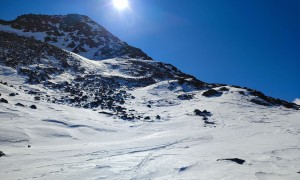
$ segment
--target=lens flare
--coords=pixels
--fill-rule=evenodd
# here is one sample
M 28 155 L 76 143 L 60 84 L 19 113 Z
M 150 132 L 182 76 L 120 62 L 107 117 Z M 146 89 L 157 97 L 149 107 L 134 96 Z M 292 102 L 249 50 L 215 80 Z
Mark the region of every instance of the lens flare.
M 113 3 L 114 7 L 120 10 L 127 8 L 128 8 L 129 5 L 128 0 L 113 0 Z

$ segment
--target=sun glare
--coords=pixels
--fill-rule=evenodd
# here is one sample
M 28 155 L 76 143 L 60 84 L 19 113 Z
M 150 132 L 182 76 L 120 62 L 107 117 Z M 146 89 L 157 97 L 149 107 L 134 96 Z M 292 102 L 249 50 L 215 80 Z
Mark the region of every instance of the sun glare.
M 120 10 L 127 8 L 128 8 L 129 5 L 128 0 L 113 0 L 113 4 L 115 7 L 116 8 Z

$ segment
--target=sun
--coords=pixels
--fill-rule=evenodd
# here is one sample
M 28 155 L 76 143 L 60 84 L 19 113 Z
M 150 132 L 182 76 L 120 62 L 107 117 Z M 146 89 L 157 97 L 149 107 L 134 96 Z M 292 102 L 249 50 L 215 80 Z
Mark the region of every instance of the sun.
M 122 10 L 126 8 L 128 8 L 129 5 L 128 0 L 113 0 L 113 4 L 115 7 L 116 8 L 120 10 Z

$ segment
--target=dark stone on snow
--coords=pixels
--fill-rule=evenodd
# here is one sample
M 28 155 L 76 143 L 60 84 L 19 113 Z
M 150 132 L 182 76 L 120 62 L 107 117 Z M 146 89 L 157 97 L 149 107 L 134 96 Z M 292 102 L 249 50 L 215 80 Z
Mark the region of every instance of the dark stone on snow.
M 20 103 L 16 103 L 15 106 L 19 106 L 24 107 L 26 106 Z
M 206 117 L 207 116 L 211 116 L 211 113 L 206 110 L 202 111 L 198 110 L 200 109 L 195 109 L 194 112 L 195 115 L 200 116 Z
M 147 105 L 148 108 L 151 108 L 151 105 Z
M 34 94 L 32 95 L 38 94 L 38 92 L 30 90 L 28 93 L 29 94 Z
M 215 124 L 215 122 L 211 122 L 206 120 L 203 122 L 206 124 L 213 124 L 211 125 Z
M 243 91 L 239 91 L 239 94 L 244 95 L 245 95 L 245 92 Z
M 202 95 L 206 97 L 215 97 L 223 95 L 222 94 L 222 93 L 217 91 L 213 89 L 211 89 L 209 90 L 204 92 Z
M 121 118 L 123 120 L 131 121 L 134 120 L 134 116 L 130 116 L 130 115 L 125 114 L 119 118 Z
M 177 96 L 178 99 L 183 100 L 190 100 L 194 98 L 194 95 L 192 94 L 184 94 Z
M 16 94 L 14 93 L 10 93 L 9 96 L 16 96 Z
M 229 88 L 226 87 L 222 87 L 218 90 L 223 91 L 229 91 Z
M 256 104 L 266 106 L 270 106 L 271 104 L 261 99 L 259 99 L 253 98 L 255 99 L 251 99 L 250 102 L 252 102 Z
M 6 99 L 2 98 L 0 99 L 0 103 L 8 103 L 8 101 Z
M 208 121 L 208 117 L 212 116 L 212 114 L 206 110 L 202 111 L 198 110 L 200 109 L 195 109 L 194 112 L 195 115 L 203 117 L 203 119 L 205 124 L 216 124 L 213 122 Z
M 38 96 L 34 97 L 34 100 L 40 100 L 40 98 L 41 97 Z
M 179 172 L 180 172 L 184 171 L 188 169 L 188 167 L 181 167 L 180 169 L 179 167 Z
M 143 119 L 145 120 L 150 120 L 150 117 L 148 116 Z
M 237 158 L 228 158 L 224 159 L 219 159 L 216 161 L 231 161 L 241 165 L 245 163 L 245 160 Z
M 156 119 L 161 119 L 160 115 L 158 115 L 157 114 Z
M 104 114 L 109 116 L 113 116 L 115 114 L 111 113 L 102 111 L 97 113 Z
M 1 150 L 0 153 L 0 157 L 5 156 L 5 155 Z
M 36 105 L 31 105 L 30 108 L 33 109 L 37 109 Z

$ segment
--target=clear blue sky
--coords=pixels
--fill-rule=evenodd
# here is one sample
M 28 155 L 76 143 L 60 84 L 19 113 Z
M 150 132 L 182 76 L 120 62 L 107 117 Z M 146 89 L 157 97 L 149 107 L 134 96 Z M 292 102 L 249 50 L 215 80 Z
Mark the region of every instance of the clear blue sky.
M 156 60 L 170 63 L 187 73 L 191 74 L 204 81 L 209 82 L 223 83 L 244 86 L 260 90 L 266 94 L 275 97 L 291 101 L 300 97 L 300 0 L 253 0 L 249 1 L 237 0 L 130 0 L 130 9 L 120 12 L 113 7 L 110 0 L 0 0 L 0 19 L 11 20 L 19 15 L 27 13 L 50 14 L 62 14 L 75 13 L 87 15 L 106 28 L 121 39 L 132 45 L 142 49 Z

